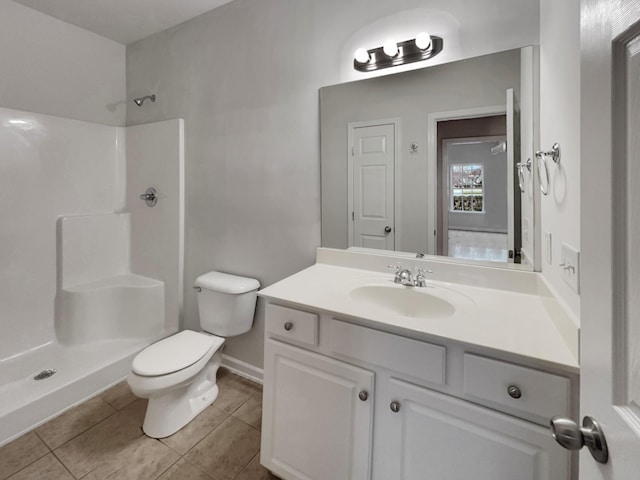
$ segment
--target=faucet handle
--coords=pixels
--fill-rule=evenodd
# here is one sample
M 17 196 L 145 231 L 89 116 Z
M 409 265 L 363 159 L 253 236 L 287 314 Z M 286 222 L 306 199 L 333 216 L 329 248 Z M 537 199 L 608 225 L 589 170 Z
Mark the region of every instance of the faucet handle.
M 425 274 L 433 274 L 432 270 L 422 268 L 418 268 L 417 271 L 418 272 L 416 276 L 415 277 L 415 285 L 419 287 L 426 287 L 427 285 Z
M 395 272 L 394 283 L 402 283 L 402 279 L 400 275 L 404 268 L 400 265 L 388 265 L 387 268 L 394 268 Z

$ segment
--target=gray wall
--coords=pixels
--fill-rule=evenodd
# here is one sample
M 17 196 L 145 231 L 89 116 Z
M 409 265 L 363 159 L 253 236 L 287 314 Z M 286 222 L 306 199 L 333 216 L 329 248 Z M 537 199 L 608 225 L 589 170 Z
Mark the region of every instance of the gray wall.
M 185 118 L 186 198 L 185 327 L 198 329 L 198 313 L 191 285 L 199 273 L 215 269 L 256 277 L 264 287 L 313 263 L 320 240 L 320 181 L 318 88 L 341 81 L 345 47 L 360 30 L 401 11 L 438 9 L 442 13 L 443 2 L 434 0 L 315 0 L 236 0 L 209 13 L 127 47 L 127 98 L 151 92 L 158 94 L 158 102 L 127 110 L 128 125 L 179 117 Z M 538 0 L 486 0 L 471 2 L 458 0 L 446 3 L 447 14 L 455 18 L 459 27 L 459 58 L 538 43 Z M 263 366 L 263 305 L 260 301 L 254 328 L 249 334 L 228 340 L 227 353 L 253 365 Z
M 322 246 L 344 248 L 348 247 L 347 214 L 347 124 L 351 122 L 399 117 L 401 122 L 401 144 L 396 160 L 400 166 L 400 204 L 401 220 L 396 222 L 396 229 L 401 232 L 401 243 L 396 245 L 396 250 L 414 252 L 427 250 L 427 216 L 429 210 L 427 184 L 427 120 L 430 113 L 506 104 L 506 89 L 513 88 L 518 92 L 520 85 L 520 50 L 511 50 L 504 52 L 395 75 L 327 87 L 321 90 L 322 214 Z M 420 148 L 417 154 L 410 153 L 411 142 L 417 142 Z
M 0 0 L 0 66 L 2 72 L 0 83 L 0 107 L 4 107 L 110 125 L 124 126 L 126 113 L 125 98 L 125 46 L 85 30 L 8 0 Z
M 449 165 L 456 163 L 474 163 L 483 165 L 484 186 L 484 213 L 475 213 L 449 212 L 449 228 L 452 229 L 507 233 L 508 229 L 507 200 L 507 157 L 506 152 L 495 155 L 491 155 L 491 148 L 500 142 L 485 142 L 478 144 L 452 144 L 447 147 L 447 154 Z

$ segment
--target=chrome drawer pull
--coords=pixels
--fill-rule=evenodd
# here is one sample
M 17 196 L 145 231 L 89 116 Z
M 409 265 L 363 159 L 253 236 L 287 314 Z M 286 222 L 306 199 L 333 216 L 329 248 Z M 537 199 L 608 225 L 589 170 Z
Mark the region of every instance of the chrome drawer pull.
M 522 393 L 519 387 L 514 385 L 512 385 L 508 387 L 507 391 L 510 397 L 517 399 L 521 398 L 522 394 Z

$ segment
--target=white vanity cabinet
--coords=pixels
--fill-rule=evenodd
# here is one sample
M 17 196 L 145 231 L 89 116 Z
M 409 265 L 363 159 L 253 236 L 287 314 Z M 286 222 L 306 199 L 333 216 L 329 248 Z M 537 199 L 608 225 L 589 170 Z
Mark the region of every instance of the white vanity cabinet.
M 374 386 L 374 376 L 373 372 L 269 339 L 265 346 L 265 355 L 264 398 L 261 460 L 264 465 L 283 479 L 301 479 L 364 480 L 370 478 L 370 464 L 373 410 L 371 396 Z
M 376 398 L 387 407 L 375 420 L 381 425 L 377 432 L 381 440 L 380 457 L 375 459 L 375 479 L 423 480 L 429 478 L 444 480 L 474 479 L 479 480 L 565 480 L 570 478 L 570 466 L 566 453 L 562 451 L 551 437 L 548 429 L 471 403 L 399 380 L 391 379 L 384 398 Z
M 555 443 L 546 425 L 553 415 L 571 416 L 571 390 L 575 375 L 517 364 L 485 355 L 472 346 L 444 340 L 427 341 L 336 318 L 332 315 L 276 304 L 270 300 L 266 309 L 263 421 L 261 463 L 284 480 L 457 480 L 467 478 L 478 480 L 575 480 L 570 454 Z

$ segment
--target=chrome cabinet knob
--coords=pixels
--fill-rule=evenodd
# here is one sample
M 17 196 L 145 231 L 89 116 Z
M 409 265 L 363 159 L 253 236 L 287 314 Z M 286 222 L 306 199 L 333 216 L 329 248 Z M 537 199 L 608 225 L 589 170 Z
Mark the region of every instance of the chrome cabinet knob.
M 361 401 L 366 401 L 368 398 L 368 392 L 365 390 L 363 390 L 359 392 L 358 396 Z
M 508 387 L 507 391 L 510 397 L 517 399 L 521 398 L 522 394 L 522 393 L 519 387 L 514 385 L 512 385 Z
M 591 417 L 585 416 L 583 420 L 583 426 L 579 427 L 573 420 L 561 417 L 553 417 L 550 422 L 550 427 L 553 438 L 562 446 L 569 450 L 579 450 L 586 445 L 594 459 L 600 463 L 607 463 L 608 459 L 608 449 L 606 440 L 603 432 L 599 424 Z
M 384 229 L 384 232 L 388 234 L 389 233 L 393 230 L 392 229 L 390 226 L 386 226 Z
M 284 329 L 287 331 L 291 331 L 293 327 L 293 323 L 291 322 L 286 322 L 284 325 Z
M 390 404 L 390 408 L 392 412 L 396 413 L 400 411 L 400 403 L 397 401 L 392 401 Z

